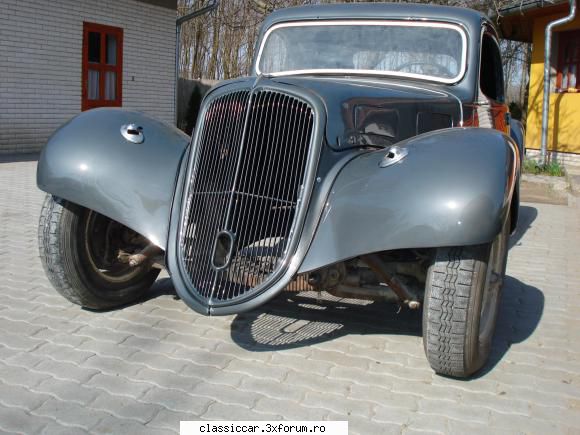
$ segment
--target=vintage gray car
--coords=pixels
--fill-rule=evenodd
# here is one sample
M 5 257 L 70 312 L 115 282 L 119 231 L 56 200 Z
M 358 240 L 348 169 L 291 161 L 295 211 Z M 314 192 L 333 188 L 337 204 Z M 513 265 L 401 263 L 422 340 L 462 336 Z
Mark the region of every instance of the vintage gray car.
M 40 256 L 51 284 L 68 300 L 91 309 L 111 309 L 143 296 L 166 265 L 180 299 L 196 311 L 208 315 L 224 315 L 254 309 L 284 290 L 323 290 L 337 296 L 393 302 L 409 309 L 423 309 L 423 340 L 428 360 L 437 373 L 460 377 L 470 376 L 484 365 L 490 351 L 506 264 L 509 237 L 518 221 L 520 164 L 523 144 L 521 125 L 511 120 L 505 102 L 503 72 L 497 33 L 488 18 L 470 9 L 419 5 L 374 3 L 299 7 L 274 12 L 263 23 L 250 76 L 224 82 L 213 88 L 203 101 L 193 138 L 140 112 L 110 108 L 86 111 L 60 128 L 44 148 L 38 165 L 37 186 L 47 193 L 39 224 Z

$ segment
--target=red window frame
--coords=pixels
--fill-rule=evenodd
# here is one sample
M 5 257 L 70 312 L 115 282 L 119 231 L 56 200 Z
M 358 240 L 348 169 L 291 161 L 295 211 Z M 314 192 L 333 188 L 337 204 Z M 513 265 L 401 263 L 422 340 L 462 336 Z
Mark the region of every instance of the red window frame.
M 580 90 L 580 30 L 576 30 L 572 31 L 559 32 L 559 52 L 557 73 L 557 80 L 556 87 L 559 92 L 567 92 L 568 87 L 562 89 L 562 87 L 569 77 L 569 71 L 565 77 L 564 72 L 565 66 L 576 65 L 576 85 L 575 89 Z M 571 59 L 566 59 L 566 50 L 569 46 L 574 52 Z
M 122 81 L 123 49 L 123 29 L 105 25 L 87 22 L 83 22 L 82 82 L 82 97 L 81 110 L 83 111 L 99 107 L 118 107 L 122 106 Z M 89 62 L 89 32 L 100 33 L 100 63 Z M 89 70 L 99 71 L 99 99 L 89 100 L 88 95 L 88 80 Z M 106 65 L 106 35 L 115 36 L 117 41 L 116 65 Z M 105 76 L 107 71 L 116 72 L 116 91 L 114 100 L 105 100 Z

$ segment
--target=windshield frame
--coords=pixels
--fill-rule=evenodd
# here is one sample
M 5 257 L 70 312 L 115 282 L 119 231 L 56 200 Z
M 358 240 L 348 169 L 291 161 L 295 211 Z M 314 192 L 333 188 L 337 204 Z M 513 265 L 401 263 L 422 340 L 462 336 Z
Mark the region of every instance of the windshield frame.
M 423 80 L 447 84 L 456 84 L 463 79 L 467 70 L 467 61 L 468 43 L 467 34 L 464 28 L 458 24 L 438 21 L 407 21 L 387 19 L 375 20 L 363 20 L 359 19 L 343 20 L 336 20 L 326 19 L 315 21 L 298 21 L 279 23 L 270 27 L 263 36 L 255 63 L 255 72 L 257 76 L 279 77 L 297 75 L 319 74 L 342 75 L 365 75 L 391 77 L 399 77 Z M 274 31 L 281 28 L 296 27 L 337 26 L 353 26 L 351 25 L 372 26 L 390 26 L 444 28 L 453 30 L 459 33 L 462 41 L 461 60 L 461 67 L 459 72 L 454 78 L 444 78 L 430 75 L 402 72 L 359 69 L 330 69 L 322 68 L 295 70 L 267 73 L 260 72 L 260 65 L 264 48 L 269 37 Z

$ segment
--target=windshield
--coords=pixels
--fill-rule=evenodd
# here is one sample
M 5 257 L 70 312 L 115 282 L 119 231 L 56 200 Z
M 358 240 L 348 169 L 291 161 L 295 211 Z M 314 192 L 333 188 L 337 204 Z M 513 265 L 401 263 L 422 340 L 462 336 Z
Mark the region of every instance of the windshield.
M 256 64 L 257 74 L 280 75 L 320 73 L 387 75 L 402 76 L 451 83 L 459 81 L 465 72 L 466 62 L 466 35 L 460 27 L 449 24 L 422 22 L 379 21 L 317 21 L 279 24 L 268 30 L 261 45 Z

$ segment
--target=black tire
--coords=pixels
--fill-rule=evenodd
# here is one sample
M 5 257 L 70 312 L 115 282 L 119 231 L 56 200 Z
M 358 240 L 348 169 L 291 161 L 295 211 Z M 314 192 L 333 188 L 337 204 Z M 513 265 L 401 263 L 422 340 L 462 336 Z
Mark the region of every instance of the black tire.
M 438 248 L 434 260 L 427 273 L 423 318 L 423 340 L 425 352 L 430 365 L 436 373 L 454 377 L 468 377 L 481 369 L 488 359 L 495 327 L 507 261 L 507 244 L 509 237 L 510 221 L 509 214 L 500 233 L 492 243 L 474 246 Z
M 147 264 L 132 268 L 128 265 L 116 264 L 109 270 L 104 270 L 97 266 L 101 261 L 95 253 L 92 244 L 99 234 L 98 230 L 103 224 L 130 231 L 121 225 L 90 210 L 68 202 L 55 200 L 51 195 L 47 195 L 42 208 L 39 222 L 38 237 L 40 258 L 45 272 L 53 287 L 69 301 L 87 308 L 99 310 L 108 309 L 124 305 L 142 296 L 151 286 L 156 279 L 160 271 L 152 268 Z M 96 227 L 94 222 L 100 222 L 100 227 Z

